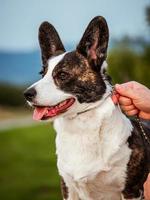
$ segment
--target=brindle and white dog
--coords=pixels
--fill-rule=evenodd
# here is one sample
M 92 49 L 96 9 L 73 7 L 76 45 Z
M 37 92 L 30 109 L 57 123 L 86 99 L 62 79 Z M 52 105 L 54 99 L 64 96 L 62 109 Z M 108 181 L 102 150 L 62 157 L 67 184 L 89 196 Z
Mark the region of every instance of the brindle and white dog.
M 34 84 L 25 91 L 25 96 L 30 105 L 35 107 L 33 117 L 37 120 L 45 120 L 49 119 L 54 121 L 54 126 L 57 133 L 56 140 L 57 166 L 62 179 L 63 198 L 67 200 L 116 200 L 125 199 L 140 200 L 141 196 L 143 185 L 148 173 L 148 145 L 142 137 L 138 124 L 131 122 L 112 101 L 110 96 L 112 89 L 109 77 L 106 73 L 106 59 L 109 34 L 107 23 L 104 18 L 97 16 L 89 24 L 84 34 L 75 51 L 70 52 L 66 52 L 57 32 L 53 26 L 47 22 L 42 23 L 39 29 L 39 40 L 42 54 L 43 68 L 41 72 L 43 78 Z

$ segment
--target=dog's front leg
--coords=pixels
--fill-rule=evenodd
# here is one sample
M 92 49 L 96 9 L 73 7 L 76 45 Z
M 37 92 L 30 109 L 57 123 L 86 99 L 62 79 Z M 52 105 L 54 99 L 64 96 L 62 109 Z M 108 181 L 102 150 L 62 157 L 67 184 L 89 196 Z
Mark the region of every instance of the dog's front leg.
M 76 191 L 72 188 L 71 187 L 67 187 L 62 177 L 61 179 L 61 189 L 63 197 L 64 200 L 80 200 L 78 195 Z

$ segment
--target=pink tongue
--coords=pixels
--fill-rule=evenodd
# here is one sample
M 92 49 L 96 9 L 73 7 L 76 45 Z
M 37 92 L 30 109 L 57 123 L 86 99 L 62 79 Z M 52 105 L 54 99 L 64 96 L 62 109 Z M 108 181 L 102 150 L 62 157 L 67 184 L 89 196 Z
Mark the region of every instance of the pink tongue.
M 42 118 L 45 114 L 46 113 L 48 108 L 46 107 L 36 107 L 33 113 L 33 118 L 34 120 L 38 120 L 42 119 Z

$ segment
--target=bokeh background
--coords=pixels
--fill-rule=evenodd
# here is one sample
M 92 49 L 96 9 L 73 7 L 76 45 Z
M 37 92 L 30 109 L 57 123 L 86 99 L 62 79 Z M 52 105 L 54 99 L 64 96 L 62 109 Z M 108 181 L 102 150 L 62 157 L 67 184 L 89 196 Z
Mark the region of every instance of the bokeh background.
M 69 0 L 0 0 L 0 199 L 5 200 L 56 200 L 61 199 L 59 183 L 59 178 L 56 166 L 55 145 L 55 133 L 50 123 L 36 123 L 31 119 L 32 112 L 25 102 L 22 94 L 24 89 L 32 83 L 40 78 L 39 72 L 41 67 L 40 53 L 38 43 L 38 28 L 43 21 L 49 21 L 55 26 L 61 37 L 67 50 L 69 51 L 74 49 L 79 41 L 87 25 L 92 18 L 98 15 L 104 16 L 108 23 L 110 31 L 110 37 L 108 57 L 109 73 L 113 78 L 113 83 L 119 82 L 120 83 L 132 80 L 138 81 L 150 87 L 150 4 L 149 0 L 90 0 L 77 0 L 75 1 Z

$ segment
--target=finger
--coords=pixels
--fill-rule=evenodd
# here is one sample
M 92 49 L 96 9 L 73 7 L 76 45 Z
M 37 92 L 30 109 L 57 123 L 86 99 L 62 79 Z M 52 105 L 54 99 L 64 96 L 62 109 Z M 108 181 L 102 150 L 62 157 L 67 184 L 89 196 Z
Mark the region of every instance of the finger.
M 145 182 L 143 186 L 144 186 L 144 194 L 145 200 L 149 199 L 148 198 L 148 194 L 147 191 L 149 187 L 150 176 L 150 172 L 149 174 L 146 181 Z
M 128 106 L 120 105 L 121 109 L 125 112 L 127 111 L 131 111 L 135 109 L 136 109 L 134 105 L 133 104 Z
M 119 97 L 120 95 L 116 93 L 114 93 L 111 98 L 113 99 L 111 100 L 115 103 L 113 104 L 117 104 L 119 99 Z
M 144 189 L 147 185 L 147 179 L 144 183 Z
M 146 200 L 148 195 L 147 192 L 147 180 L 144 184 L 144 194 L 145 200 Z
M 126 115 L 131 116 L 137 115 L 139 111 L 136 109 L 129 111 L 125 111 Z
M 141 113 L 140 111 L 138 116 L 141 117 L 139 118 L 150 120 L 150 113 L 146 113 L 141 111 Z M 150 178 L 149 177 L 149 179 L 150 179 Z
M 126 106 L 132 105 L 132 100 L 129 98 L 122 96 L 120 96 L 119 99 L 119 104 Z
M 122 85 L 117 84 L 115 85 L 115 89 L 120 95 L 125 96 L 129 98 L 130 98 L 134 99 L 135 97 L 135 95 L 133 91 L 135 91 L 133 89 L 129 84 L 125 83 L 126 84 L 120 84 Z
M 148 200 L 147 197 L 147 193 L 145 189 L 144 190 L 144 199 L 147 200 Z
M 112 95 L 112 97 L 111 97 L 113 102 L 115 103 L 113 104 L 117 104 L 118 103 L 118 99 L 117 99 L 116 95 Z

